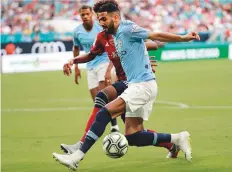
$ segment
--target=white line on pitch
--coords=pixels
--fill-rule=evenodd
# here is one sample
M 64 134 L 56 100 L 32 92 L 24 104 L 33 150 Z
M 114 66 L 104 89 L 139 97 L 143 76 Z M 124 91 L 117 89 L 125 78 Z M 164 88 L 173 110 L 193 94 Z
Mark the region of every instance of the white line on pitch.
M 62 108 L 14 108 L 2 109 L 2 112 L 34 112 L 47 112 L 64 111 L 68 111 L 85 110 L 91 110 L 91 107 L 64 107 Z M 189 106 L 185 109 L 232 109 L 232 106 Z M 175 106 L 165 106 L 161 107 L 156 107 L 153 109 L 183 109 L 183 108 Z
M 156 104 L 164 104 L 169 105 L 176 106 L 180 108 L 187 108 L 190 106 L 181 102 L 166 101 L 158 100 L 154 102 L 156 103 L 154 104 L 158 103 Z

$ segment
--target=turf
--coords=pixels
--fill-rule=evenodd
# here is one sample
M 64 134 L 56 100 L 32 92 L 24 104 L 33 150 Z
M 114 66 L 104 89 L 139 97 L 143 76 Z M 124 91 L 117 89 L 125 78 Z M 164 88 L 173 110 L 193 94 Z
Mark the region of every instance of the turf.
M 170 160 L 165 159 L 167 151 L 161 148 L 150 147 L 140 148 L 130 147 L 128 153 L 122 158 L 116 160 L 106 157 L 102 150 L 102 137 L 99 141 L 87 155 L 80 165 L 79 170 L 85 172 L 89 171 L 94 172 L 152 172 L 156 171 L 169 172 L 228 172 L 232 171 L 232 148 L 231 148 L 232 136 L 232 61 L 226 60 L 201 60 L 203 61 L 177 62 L 173 62 L 159 63 L 156 74 L 159 87 L 159 93 L 150 120 L 145 123 L 146 128 L 154 129 L 161 132 L 178 132 L 184 130 L 188 130 L 192 135 L 191 140 L 193 151 L 193 161 L 190 163 L 185 160 L 181 152 L 178 159 Z M 65 167 L 61 166 L 52 159 L 52 152 L 60 152 L 59 143 L 74 143 L 81 137 L 86 121 L 93 105 L 88 91 L 85 71 L 79 85 L 74 85 L 74 77 L 65 77 L 60 70 L 55 72 L 26 73 L 16 74 L 5 74 L 1 76 L 2 84 L 2 119 L 1 123 L 2 135 L 2 172 L 57 172 L 68 171 Z M 125 129 L 120 120 L 119 121 L 122 132 Z M 109 129 L 105 132 L 108 133 Z

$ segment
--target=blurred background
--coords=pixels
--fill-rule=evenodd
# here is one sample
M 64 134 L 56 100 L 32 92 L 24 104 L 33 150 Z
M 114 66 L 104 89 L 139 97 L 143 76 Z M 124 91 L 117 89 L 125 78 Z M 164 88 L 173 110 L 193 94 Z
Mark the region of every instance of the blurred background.
M 184 33 L 191 30 L 195 30 L 202 33 L 203 41 L 210 41 L 208 42 L 218 41 L 223 42 L 228 41 L 232 41 L 232 0 L 184 0 L 186 1 L 168 0 L 118 0 L 121 8 L 122 14 L 121 14 L 124 19 L 129 19 L 148 29 L 156 31 L 166 31 L 176 33 Z M 78 12 L 79 7 L 83 4 L 93 5 L 97 0 L 26 0 L 2 0 L 1 3 L 1 37 L 2 43 L 13 42 L 49 41 L 58 40 L 72 40 L 72 31 L 81 21 Z
M 121 10 L 122 19 L 129 19 L 150 30 L 157 31 L 166 31 L 181 34 L 191 31 L 198 31 L 202 40 L 186 43 L 169 43 L 155 51 L 149 51 L 149 55 L 158 61 L 158 66 L 156 70 L 156 74 L 159 87 L 159 93 L 152 112 L 151 118 L 146 124 L 147 128 L 159 131 L 176 133 L 187 129 L 192 135 L 193 163 L 189 164 L 184 161 L 184 155 L 180 153 L 179 158 L 175 160 L 165 161 L 167 150 L 151 147 L 139 149 L 131 146 L 126 156 L 117 160 L 112 160 L 105 156 L 102 150 L 101 140 L 99 141 L 80 166 L 80 171 L 103 172 L 129 172 L 154 171 L 171 172 L 196 172 L 232 172 L 232 150 L 231 146 L 232 138 L 232 55 L 232 0 L 118 0 Z M 73 57 L 72 50 L 73 43 L 72 38 L 74 28 L 82 23 L 78 11 L 79 7 L 83 4 L 93 5 L 97 0 L 1 0 L 1 91 L 1 130 L 2 138 L 1 143 L 2 163 L 1 168 L 3 172 L 62 172 L 66 169 L 52 161 L 52 152 L 61 152 L 59 147 L 60 143 L 73 144 L 80 138 L 93 105 L 88 89 L 85 69 L 81 70 L 83 75 L 78 86 L 74 82 L 74 76 L 64 77 L 62 72 L 63 64 Z M 119 119 L 122 134 L 125 127 Z

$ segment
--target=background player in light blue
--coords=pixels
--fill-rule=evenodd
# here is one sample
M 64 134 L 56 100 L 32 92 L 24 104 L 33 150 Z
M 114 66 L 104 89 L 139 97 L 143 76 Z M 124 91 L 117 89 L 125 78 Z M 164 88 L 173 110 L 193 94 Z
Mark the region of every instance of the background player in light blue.
M 113 102 L 109 103 L 99 111 L 93 124 L 87 134 L 81 149 L 70 155 L 62 155 L 55 153 L 52 154 L 56 159 L 66 166 L 75 170 L 88 151 L 92 146 L 104 132 L 105 129 L 110 120 L 126 112 L 125 129 L 125 135 L 130 146 L 157 146 L 158 143 L 169 142 L 178 145 L 185 155 L 186 160 L 191 160 L 191 148 L 188 141 L 190 134 L 186 131 L 175 134 L 153 133 L 154 132 L 144 130 L 143 121 L 148 119 L 152 110 L 152 106 L 157 94 L 157 86 L 155 78 L 149 63 L 149 58 L 146 51 L 143 40 L 146 39 L 156 40 L 164 42 L 183 42 L 190 41 L 194 39 L 199 39 L 199 35 L 193 32 L 183 36 L 164 32 L 150 32 L 142 28 L 130 21 L 121 21 L 120 17 L 120 13 L 115 1 L 113 0 L 104 0 L 97 3 L 94 8 L 100 8 L 98 16 L 100 23 L 106 31 L 114 36 L 115 45 L 128 80 L 129 82 L 128 88 L 115 100 Z
M 102 29 L 98 22 L 93 20 L 93 14 L 92 9 L 90 6 L 84 5 L 79 10 L 81 18 L 83 22 L 83 24 L 81 24 L 75 29 L 73 39 L 74 46 L 73 49 L 73 53 L 74 57 L 78 56 L 80 52 L 80 48 L 82 47 L 86 53 L 88 53 L 94 42 L 97 35 Z M 109 62 L 108 57 L 106 53 L 101 54 L 103 55 L 98 56 L 94 59 L 91 61 L 87 63 L 87 74 L 88 86 L 93 100 L 93 102 L 95 98 L 98 91 L 106 87 L 105 76 L 108 66 Z M 80 77 L 80 71 L 77 65 L 75 67 L 75 81 L 77 85 L 78 83 L 78 77 Z

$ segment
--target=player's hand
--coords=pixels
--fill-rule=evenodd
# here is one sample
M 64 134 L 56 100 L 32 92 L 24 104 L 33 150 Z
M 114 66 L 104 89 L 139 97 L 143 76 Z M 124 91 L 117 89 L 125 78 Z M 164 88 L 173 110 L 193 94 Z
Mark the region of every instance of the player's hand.
M 78 84 L 79 84 L 78 79 L 79 78 L 81 78 L 81 72 L 77 65 L 75 65 L 75 83 Z
M 107 70 L 105 74 L 105 81 L 106 85 L 110 85 L 111 83 L 111 71 L 109 71 Z
M 71 68 L 73 64 L 73 62 L 71 59 L 69 62 L 64 64 L 63 69 L 63 71 L 64 75 L 65 75 L 69 76 L 72 72 Z
M 191 32 L 187 34 L 183 36 L 182 35 L 182 39 L 185 41 L 189 41 L 193 40 L 197 39 L 195 40 L 200 40 L 200 36 L 195 32 Z
M 157 65 L 158 67 L 158 61 L 156 60 L 151 60 L 155 58 L 155 56 L 150 56 L 150 61 L 152 69 L 152 70 L 155 74 L 156 68 Z

